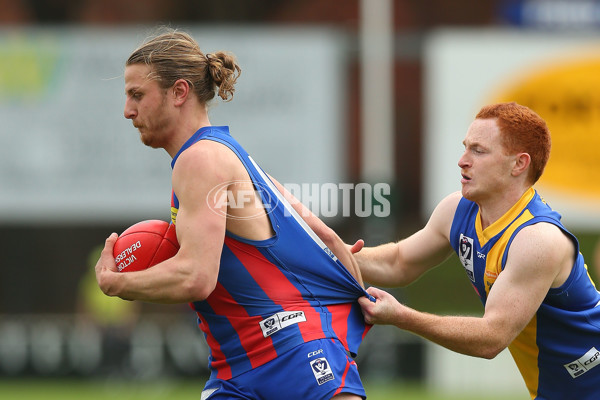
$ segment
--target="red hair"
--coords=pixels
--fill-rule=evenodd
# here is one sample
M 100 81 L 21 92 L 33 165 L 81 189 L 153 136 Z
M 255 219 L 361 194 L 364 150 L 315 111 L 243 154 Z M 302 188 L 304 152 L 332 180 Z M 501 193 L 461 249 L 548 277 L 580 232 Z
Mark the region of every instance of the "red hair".
M 508 154 L 529 153 L 531 160 L 529 175 L 533 185 L 540 178 L 549 159 L 551 147 L 551 143 L 550 132 L 545 121 L 537 114 L 532 110 L 527 107 L 518 104 L 514 102 L 493 104 L 482 107 L 476 116 L 477 119 L 495 119 L 499 128 L 505 150 Z

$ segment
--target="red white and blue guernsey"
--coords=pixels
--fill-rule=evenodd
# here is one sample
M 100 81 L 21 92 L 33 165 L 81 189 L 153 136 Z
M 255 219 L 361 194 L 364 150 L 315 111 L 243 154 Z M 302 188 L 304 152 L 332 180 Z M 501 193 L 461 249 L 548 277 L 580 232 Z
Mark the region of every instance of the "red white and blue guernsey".
M 355 355 L 370 326 L 365 324 L 357 299 L 368 295 L 356 280 L 291 207 L 263 171 L 240 145 L 230 136 L 228 126 L 210 126 L 201 128 L 184 144 L 172 161 L 173 167 L 180 154 L 199 140 L 212 140 L 227 146 L 241 160 L 262 200 L 275 233 L 273 237 L 260 241 L 246 240 L 227 231 L 224 240 L 216 288 L 206 300 L 192 303 L 192 307 L 197 313 L 200 328 L 203 332 L 210 350 L 209 363 L 212 379 L 228 380 L 277 358 L 297 346 L 319 339 L 339 341 L 350 354 Z M 176 193 L 172 194 L 172 220 L 175 224 L 179 204 Z
M 492 225 L 482 230 L 479 215 L 479 207 L 474 203 L 463 198 L 459 203 L 451 229 L 450 242 L 458 255 L 475 289 L 484 305 L 495 281 L 504 268 L 511 243 L 517 233 L 525 227 L 535 223 L 544 222 L 556 225 L 571 239 L 576 248 L 576 256 L 570 275 L 561 287 L 551 288 L 532 320 L 510 345 L 509 349 L 524 379 L 532 399 L 567 399 L 590 400 L 600 399 L 600 296 L 588 272 L 576 238 L 560 222 L 561 216 L 547 205 L 534 189 L 530 188 L 508 212 Z

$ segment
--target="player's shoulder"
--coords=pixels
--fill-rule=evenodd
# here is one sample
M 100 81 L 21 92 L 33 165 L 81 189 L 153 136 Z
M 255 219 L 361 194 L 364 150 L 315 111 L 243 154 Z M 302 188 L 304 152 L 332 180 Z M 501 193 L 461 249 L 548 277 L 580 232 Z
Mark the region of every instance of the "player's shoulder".
M 518 264 L 520 269 L 534 271 L 534 273 L 550 273 L 554 280 L 552 286 L 553 288 L 563 284 L 571 272 L 575 255 L 576 249 L 575 245 L 560 227 L 554 224 L 547 222 L 540 222 L 524 227 L 517 232 L 510 245 L 507 262 L 507 267 L 512 264 Z
M 543 259 L 543 264 L 560 266 L 563 265 L 569 265 L 569 271 L 576 249 L 575 244 L 569 236 L 558 226 L 549 222 L 538 222 L 524 227 L 517 232 L 511 242 L 509 255 L 516 256 L 528 263 L 533 263 Z
M 446 236 L 449 235 L 450 230 L 459 202 L 462 197 L 460 192 L 454 192 L 443 198 L 438 204 L 433 211 L 428 222 L 427 226 L 440 232 Z
M 201 140 L 188 148 L 179 155 L 173 167 L 172 178 L 172 185 L 180 200 L 182 195 L 189 190 L 195 191 L 214 188 L 219 186 L 226 182 L 234 181 L 238 173 L 240 161 L 227 147 L 217 142 L 208 140 Z
M 193 144 L 180 154 L 174 166 L 174 173 L 178 170 L 197 170 L 202 171 L 225 170 L 237 160 L 237 156 L 225 145 L 219 142 L 211 140 L 200 140 Z
M 556 249 L 562 246 L 572 246 L 572 242 L 564 231 L 557 225 L 553 223 L 545 221 L 541 221 L 533 224 L 528 225 L 519 230 L 512 241 L 525 243 L 527 247 L 534 245 L 538 248 Z
M 453 218 L 456 211 L 459 203 L 462 198 L 462 193 L 458 191 L 449 194 L 440 201 L 436 207 L 434 211 L 434 215 L 436 214 L 442 217 L 447 218 Z
M 452 206 L 456 207 L 461 199 L 463 198 L 462 194 L 459 190 L 455 192 L 449 194 L 441 200 L 440 204 L 444 203 L 447 206 Z

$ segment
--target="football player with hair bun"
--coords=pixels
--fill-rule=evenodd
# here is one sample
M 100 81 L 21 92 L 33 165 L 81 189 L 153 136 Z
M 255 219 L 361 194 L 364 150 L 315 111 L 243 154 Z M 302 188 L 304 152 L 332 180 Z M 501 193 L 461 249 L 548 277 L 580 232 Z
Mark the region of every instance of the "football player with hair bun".
M 147 146 L 164 149 L 172 158 L 171 221 L 175 227 L 179 250 L 174 256 L 147 269 L 119 274 L 112 254 L 117 234 L 109 236 L 96 267 L 97 282 L 105 294 L 125 299 L 162 303 L 190 303 L 210 350 L 209 365 L 211 375 L 201 395 L 202 400 L 248 399 L 325 400 L 358 400 L 366 397 L 353 357 L 369 327 L 362 316 L 358 298 L 366 295 L 356 262 L 340 238 L 263 171 L 255 161 L 231 135 L 227 126 L 212 126 L 208 114 L 208 105 L 216 95 L 225 101 L 232 100 L 241 70 L 233 54 L 222 51 L 204 53 L 189 34 L 169 29 L 152 37 L 132 53 L 125 65 L 125 116 L 138 129 L 141 140 Z M 327 248 L 314 231 L 318 232 L 330 243 Z M 237 203 L 228 199 L 244 199 Z

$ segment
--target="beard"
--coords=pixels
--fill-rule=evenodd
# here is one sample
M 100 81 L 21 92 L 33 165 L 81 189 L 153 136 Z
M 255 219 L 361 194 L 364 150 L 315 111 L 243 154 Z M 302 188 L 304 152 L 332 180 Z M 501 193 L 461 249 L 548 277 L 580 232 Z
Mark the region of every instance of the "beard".
M 159 148 L 163 147 L 163 144 L 159 134 L 155 132 L 144 129 L 144 131 L 141 130 L 144 128 L 139 128 L 139 132 L 140 141 L 146 146 L 153 148 Z
M 167 131 L 170 124 L 170 121 L 166 112 L 165 111 L 165 98 L 155 111 L 154 109 L 149 115 L 150 115 L 149 119 L 141 123 L 133 122 L 134 126 L 138 129 L 141 142 L 145 145 L 152 148 L 164 148 L 168 139 Z

